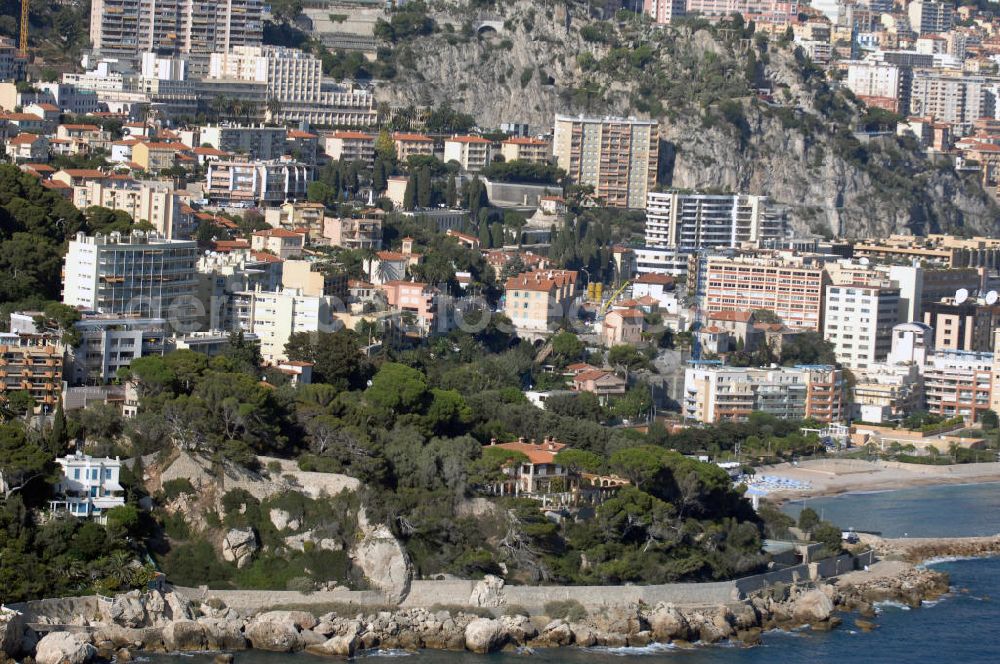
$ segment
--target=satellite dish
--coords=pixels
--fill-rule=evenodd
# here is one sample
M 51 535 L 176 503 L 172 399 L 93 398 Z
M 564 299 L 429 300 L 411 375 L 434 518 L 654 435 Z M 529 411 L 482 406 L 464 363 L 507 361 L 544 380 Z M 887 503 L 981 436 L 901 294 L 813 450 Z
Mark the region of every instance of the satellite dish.
M 969 295 L 969 291 L 965 288 L 961 288 L 956 291 L 954 298 L 954 304 L 962 304 L 968 299 Z
M 863 266 L 867 266 L 871 263 L 870 262 L 869 258 L 865 257 L 861 257 L 859 260 L 859 264 Z
M 986 304 L 991 306 L 997 303 L 999 297 L 997 291 L 991 290 L 986 294 L 985 299 Z

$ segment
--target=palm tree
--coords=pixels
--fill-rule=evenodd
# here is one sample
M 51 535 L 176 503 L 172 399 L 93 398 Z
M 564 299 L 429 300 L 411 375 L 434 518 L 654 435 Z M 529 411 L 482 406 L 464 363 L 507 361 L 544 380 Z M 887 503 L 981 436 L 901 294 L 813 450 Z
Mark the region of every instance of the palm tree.
M 108 558 L 108 570 L 110 577 L 116 581 L 119 587 L 127 587 L 131 585 L 135 577 L 135 571 L 132 564 L 133 562 L 131 555 L 125 551 L 116 551 Z
M 378 256 L 378 252 L 374 246 L 368 246 L 361 249 L 362 262 L 368 264 L 368 274 L 369 282 L 373 282 L 373 273 Z

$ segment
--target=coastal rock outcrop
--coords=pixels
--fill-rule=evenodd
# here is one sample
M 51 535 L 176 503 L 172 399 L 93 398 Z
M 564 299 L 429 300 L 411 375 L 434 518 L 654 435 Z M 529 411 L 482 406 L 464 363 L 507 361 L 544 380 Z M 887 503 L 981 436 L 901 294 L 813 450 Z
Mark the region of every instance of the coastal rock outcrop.
M 234 528 L 227 532 L 222 543 L 222 555 L 224 560 L 236 563 L 238 568 L 242 568 L 249 564 L 259 547 L 255 531 L 251 528 Z
M 351 559 L 361 570 L 372 586 L 384 593 L 391 602 L 399 602 L 408 595 L 412 573 L 412 566 L 406 553 L 399 541 L 394 537 L 388 527 L 383 525 L 365 527 L 363 538 L 351 552 Z
M 803 593 L 796 598 L 792 607 L 792 618 L 803 623 L 816 623 L 828 620 L 833 613 L 834 605 L 830 598 L 821 589 L 813 589 Z
M 147 616 L 142 594 L 138 590 L 116 595 L 110 603 L 102 605 L 102 617 L 107 621 L 127 627 L 133 628 L 143 626 L 146 622 Z
M 205 650 L 208 644 L 204 625 L 191 620 L 182 619 L 172 621 L 165 626 L 162 631 L 164 646 L 169 651 L 192 651 Z
M 95 658 L 98 650 L 89 641 L 89 636 L 85 634 L 56 631 L 48 634 L 39 641 L 36 648 L 35 661 L 39 664 L 86 664 Z
M 465 647 L 472 652 L 483 654 L 493 652 L 501 648 L 506 641 L 508 635 L 501 621 L 493 619 L 480 618 L 472 621 L 465 627 Z
M 689 626 L 683 614 L 674 606 L 661 603 L 656 605 L 649 615 L 650 628 L 657 641 L 670 641 L 680 639 L 687 640 L 689 636 Z
M 317 655 L 325 656 L 348 657 L 353 657 L 358 647 L 358 636 L 353 635 L 339 635 L 331 637 L 322 643 L 315 645 L 306 646 L 306 652 Z
M 259 617 L 245 627 L 245 635 L 254 649 L 276 652 L 294 652 L 302 649 L 304 645 L 294 622 L 290 621 L 268 620 L 261 620 Z
M 0 611 L 0 654 L 12 659 L 20 655 L 22 649 L 25 626 L 22 614 L 10 611 Z

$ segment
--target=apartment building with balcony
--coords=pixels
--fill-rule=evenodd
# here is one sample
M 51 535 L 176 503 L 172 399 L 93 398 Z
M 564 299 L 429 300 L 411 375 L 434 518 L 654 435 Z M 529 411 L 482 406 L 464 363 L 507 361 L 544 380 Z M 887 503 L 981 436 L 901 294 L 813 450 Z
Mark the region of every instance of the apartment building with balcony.
M 271 206 L 306 198 L 308 184 L 313 178 L 313 168 L 306 164 L 286 159 L 268 161 L 230 160 L 209 162 L 207 169 L 204 194 L 211 202 L 219 204 L 235 204 Z
M 695 250 L 705 248 L 733 248 L 745 245 L 758 245 L 763 241 L 783 238 L 786 233 L 785 219 L 769 203 L 766 196 L 744 195 L 716 195 L 673 192 L 648 192 L 646 203 L 645 243 L 649 247 L 674 247 L 684 250 Z
M 954 298 L 947 298 L 940 301 L 926 304 L 923 308 L 923 322 L 934 330 L 934 347 L 940 350 L 971 351 L 976 352 L 988 352 L 993 351 L 994 307 L 982 305 L 972 299 L 958 303 Z
M 196 228 L 194 215 L 185 212 L 185 205 L 169 181 L 141 181 L 117 178 L 105 180 L 92 180 L 73 187 L 73 203 L 78 209 L 85 210 L 93 205 L 126 212 L 137 222 L 144 221 L 150 223 L 160 235 L 168 239 L 189 239 Z
M 80 343 L 74 348 L 68 350 L 66 372 L 66 380 L 72 385 L 99 385 L 116 380 L 119 370 L 127 368 L 135 359 L 147 356 L 163 355 L 168 348 L 167 340 L 171 333 L 171 326 L 166 318 L 159 317 L 86 314 L 75 326 L 80 336 Z M 199 325 L 192 323 L 187 328 L 196 330 Z
M 8 393 L 22 390 L 28 392 L 34 400 L 37 408 L 43 412 L 53 410 L 59 398 L 63 378 L 64 360 L 64 348 L 55 335 L 28 333 L 0 332 L 0 400 Z
M 196 284 L 195 268 L 199 251 L 194 241 L 168 239 L 156 233 L 136 232 L 130 235 L 116 234 L 90 236 L 80 233 L 69 244 L 63 271 L 63 303 L 101 314 L 111 315 L 167 318 L 176 329 L 183 329 L 194 322 L 198 316 L 193 296 Z
M 556 115 L 554 129 L 553 152 L 558 166 L 566 171 L 569 180 L 575 184 L 593 186 L 595 195 L 609 206 L 628 208 L 644 208 L 648 192 L 656 185 L 657 173 L 659 132 L 658 123 L 653 120 L 639 120 L 634 118 L 592 117 Z
M 283 228 L 287 230 L 304 230 L 308 231 L 309 238 L 319 238 L 323 234 L 326 218 L 326 209 L 323 204 L 305 201 L 285 203 L 277 207 L 265 210 L 265 222 L 275 228 Z
M 90 36 L 93 49 L 102 55 L 137 58 L 141 53 L 152 51 L 204 55 L 217 51 L 226 51 L 237 46 L 261 44 L 263 28 L 263 3 L 259 0 L 228 0 L 222 3 L 212 3 L 201 0 L 93 0 L 91 5 Z
M 418 155 L 429 156 L 433 156 L 434 152 L 434 141 L 431 137 L 421 134 L 397 132 L 393 134 L 393 141 L 395 145 L 398 158 L 400 162 L 405 164 L 410 156 Z
M 487 139 L 477 136 L 453 136 L 444 140 L 444 162 L 456 161 L 464 172 L 479 173 L 490 163 L 491 149 L 491 142 Z
M 201 127 L 198 133 L 198 145 L 208 144 L 214 148 L 230 154 L 246 155 L 253 159 L 268 160 L 277 159 L 286 154 L 287 128 L 281 127 L 258 125 L 206 125 Z
M 830 365 L 801 365 L 793 367 L 745 368 L 724 366 L 717 362 L 697 362 L 686 368 L 682 410 L 684 419 L 710 424 L 727 421 L 744 421 L 754 412 L 762 412 L 786 419 L 801 419 L 810 418 L 824 423 L 841 422 L 846 416 L 845 380 L 841 371 Z
M 275 364 L 287 360 L 285 348 L 291 334 L 305 332 L 334 331 L 332 314 L 335 309 L 335 303 L 332 297 L 307 295 L 296 289 L 286 289 L 278 291 L 257 290 L 237 292 L 231 297 L 234 321 L 238 329 L 255 334 L 259 337 L 261 354 L 265 362 Z
M 323 140 L 324 151 L 331 159 L 346 162 L 360 161 L 369 167 L 373 167 L 375 155 L 375 135 L 361 132 L 347 131 L 338 131 L 325 135 Z
M 502 141 L 500 153 L 506 162 L 517 161 L 522 161 L 539 164 L 546 164 L 550 162 L 552 157 L 552 144 L 547 140 L 530 137 L 515 137 Z
M 403 315 L 403 324 L 415 326 L 417 331 L 423 336 L 436 331 L 440 313 L 438 309 L 440 291 L 426 283 L 397 280 L 393 280 L 378 286 L 385 294 L 388 306 L 391 310 L 398 311 Z
M 324 220 L 323 237 L 327 238 L 332 246 L 360 250 L 373 249 L 377 250 L 381 248 L 382 240 L 384 211 L 377 209 L 361 211 L 360 217 L 331 217 Z
M 125 504 L 124 488 L 120 484 L 121 461 L 117 459 L 92 457 L 79 451 L 74 454 L 67 455 L 56 459 L 61 471 L 59 480 L 54 488 L 55 498 L 50 503 L 50 509 L 54 512 L 59 511 L 66 512 L 78 518 L 94 518 L 101 523 L 105 522 L 109 510 Z
M 925 400 L 927 411 L 947 418 L 961 416 L 970 424 L 977 422 L 985 411 L 990 409 L 993 381 L 993 354 L 962 351 L 937 351 L 928 357 L 923 371 Z
M 821 266 L 810 264 L 799 257 L 777 255 L 773 257 L 708 257 L 704 266 L 697 266 L 698 270 L 704 269 L 704 310 L 709 313 L 732 310 L 763 309 L 774 311 L 790 329 L 822 331 L 822 306 L 824 290 L 828 277 Z
M 899 288 L 857 285 L 846 286 L 838 285 L 826 285 L 825 292 L 823 335 L 833 346 L 837 362 L 853 370 L 863 369 L 886 358 L 891 350 L 894 326 L 899 323 L 900 295 Z

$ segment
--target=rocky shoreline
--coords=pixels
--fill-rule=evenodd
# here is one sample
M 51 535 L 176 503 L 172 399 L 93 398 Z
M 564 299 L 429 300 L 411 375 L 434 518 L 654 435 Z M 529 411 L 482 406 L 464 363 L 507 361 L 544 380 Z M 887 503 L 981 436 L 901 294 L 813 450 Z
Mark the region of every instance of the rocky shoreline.
M 874 629 L 875 602 L 892 601 L 914 606 L 948 592 L 948 575 L 907 564 L 888 575 L 873 573 L 873 579 L 841 579 L 795 587 L 776 584 L 741 601 L 713 607 L 690 607 L 665 604 L 584 610 L 580 607 L 563 618 L 524 614 L 515 607 L 500 608 L 494 617 L 482 610 L 451 608 L 380 611 L 361 609 L 315 615 L 302 611 L 269 611 L 245 617 L 212 597 L 195 605 L 172 591 L 119 594 L 90 619 L 80 615 L 75 626 L 60 625 L 40 638 L 16 616 L 7 615 L 2 631 L 4 653 L 17 661 L 41 664 L 81 664 L 101 660 L 127 662 L 140 652 L 220 651 L 220 663 L 229 659 L 227 654 L 251 648 L 275 652 L 306 652 L 329 657 L 347 657 L 372 648 L 468 650 L 479 654 L 520 647 L 543 648 L 566 646 L 643 646 L 656 642 L 686 646 L 727 641 L 748 646 L 759 643 L 763 631 L 808 626 L 820 631 L 838 627 L 847 611 L 861 615 L 854 622 L 862 630 Z M 851 578 L 867 573 L 854 571 Z

